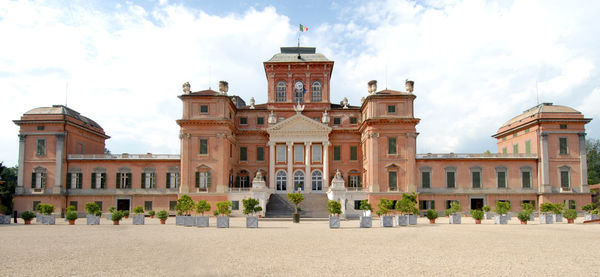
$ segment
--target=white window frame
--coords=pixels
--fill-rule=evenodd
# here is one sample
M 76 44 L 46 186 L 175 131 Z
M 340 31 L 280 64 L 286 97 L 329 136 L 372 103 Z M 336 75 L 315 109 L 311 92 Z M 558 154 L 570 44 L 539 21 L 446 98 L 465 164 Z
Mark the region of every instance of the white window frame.
M 318 163 L 322 162 L 322 145 L 318 144 L 316 145 L 312 145 L 312 162 L 314 163 Z
M 286 191 L 287 189 L 287 172 L 284 170 L 278 170 L 276 174 L 276 190 L 279 191 Z
M 314 170 L 311 174 L 311 182 L 312 190 L 315 191 L 322 191 L 323 187 L 323 175 L 321 171 L 319 170 Z
M 285 145 L 276 145 L 276 161 L 279 162 L 286 162 L 287 146 Z

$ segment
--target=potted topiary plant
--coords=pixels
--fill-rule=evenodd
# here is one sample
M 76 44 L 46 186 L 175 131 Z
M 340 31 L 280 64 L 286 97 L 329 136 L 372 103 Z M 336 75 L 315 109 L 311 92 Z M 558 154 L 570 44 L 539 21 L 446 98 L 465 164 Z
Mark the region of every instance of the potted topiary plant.
M 446 213 L 449 217 L 449 224 L 461 224 L 461 216 L 459 213 L 462 209 L 460 203 L 456 201 L 454 201 L 450 203 L 450 208 L 446 210 Z
M 493 214 L 490 212 L 491 210 L 490 206 L 486 205 L 482 207 L 482 211 L 484 212 L 484 216 L 486 220 L 491 219 L 493 218 Z
M 599 219 L 598 213 L 594 214 L 591 212 L 595 210 L 593 203 L 592 205 L 591 203 L 583 206 L 582 205 L 582 210 L 586 212 L 584 215 L 584 221 L 593 220 Z
M 111 220 L 112 213 L 115 211 L 116 211 L 116 207 L 114 206 L 110 206 L 108 210 L 109 214 L 106 215 L 107 220 Z
M 436 210 L 432 209 L 428 209 L 426 212 L 426 216 L 429 220 L 431 225 L 432 224 L 435 224 L 435 221 L 438 217 L 438 212 Z
M 360 202 L 360 207 L 359 207 L 363 212 L 361 216 L 360 217 L 360 228 L 371 228 L 372 226 L 372 215 L 371 217 L 372 208 L 369 202 L 365 199 Z
M 554 208 L 554 207 L 552 203 L 546 202 L 547 203 L 542 203 L 540 206 L 540 213 L 539 217 L 540 221 L 540 224 L 552 224 L 553 222 L 553 217 L 552 212 Z
M 34 213 L 31 211 L 25 211 L 21 213 L 21 218 L 24 220 L 24 224 L 27 225 L 31 224 L 31 220 L 36 217 L 35 213 Z
M 199 227 L 209 227 L 209 216 L 204 216 L 204 212 L 206 212 L 210 211 L 211 207 L 210 203 L 209 203 L 205 200 L 199 200 L 197 204 L 196 205 L 196 211 L 197 213 L 201 213 L 201 216 L 196 216 L 196 226 Z
M 416 194 L 408 194 L 404 193 L 401 200 L 397 201 L 395 208 L 401 214 L 396 216 L 396 219 L 398 226 L 406 226 L 410 224 L 415 226 L 417 219 L 416 215 L 418 211 L 416 199 Z
M 329 227 L 332 228 L 340 228 L 340 214 L 342 214 L 341 205 L 338 201 L 330 200 L 328 202 L 329 222 Z
M 70 221 L 68 220 L 66 215 L 71 211 L 75 211 L 77 215 L 76 208 L 76 207 L 72 205 L 69 206 L 67 206 L 65 213 L 65 222 L 66 222 Z
M 124 212 L 122 211 L 116 211 L 111 214 L 111 220 L 113 221 L 113 225 L 119 225 L 119 221 L 124 217 Z
M 392 200 L 388 200 L 384 198 L 381 198 L 380 201 L 377 206 L 378 206 L 377 215 L 380 216 L 380 225 L 383 227 L 393 227 L 393 216 L 389 215 L 390 212 L 395 208 Z
M 531 218 L 531 216 L 532 210 L 524 209 L 523 210 L 519 212 L 517 216 L 521 223 L 522 224 L 527 224 L 527 220 L 528 222 Z
M 149 212 L 148 210 L 148 215 L 149 215 L 151 219 L 153 219 L 156 213 L 154 212 L 156 211 L 151 210 Z
M 481 221 L 484 217 L 484 212 L 481 210 L 471 210 L 470 213 L 472 217 L 475 221 L 475 224 L 481 224 Z
M 159 218 L 160 222 L 160 224 L 165 224 L 166 220 L 167 220 L 169 215 L 167 211 L 166 210 L 162 210 L 157 213 L 157 217 Z
M 293 215 L 293 222 L 295 223 L 299 223 L 300 221 L 299 207 L 300 203 L 304 200 L 302 193 L 298 192 L 296 193 L 288 193 L 287 196 L 291 203 L 292 202 L 295 206 L 295 212 Z
M 495 211 L 497 215 L 495 216 L 494 221 L 495 224 L 507 224 L 509 219 L 507 215 L 508 211 L 510 211 L 511 207 L 510 203 L 506 201 L 498 201 L 496 204 Z
M 569 224 L 573 224 L 575 219 L 577 218 L 577 211 L 574 209 L 567 209 L 564 213 L 564 217 L 567 218 L 567 223 Z
M 70 211 L 67 211 L 65 216 L 69 223 L 69 225 L 74 225 L 76 220 L 78 217 L 77 212 L 73 210 L 68 210 Z
M 217 207 L 218 216 L 217 217 L 217 228 L 229 228 L 229 215 L 231 214 L 232 202 L 230 201 L 221 201 L 216 203 Z
M 52 214 L 54 211 L 54 205 L 45 203 L 41 203 L 37 205 L 37 209 L 40 214 L 41 214 L 42 224 L 54 225 L 55 223 L 55 218 Z
M 129 214 L 130 214 L 129 210 L 123 210 L 122 212 L 125 219 L 128 219 L 129 218 Z
M 565 206 L 565 204 L 563 203 L 555 203 L 554 202 L 552 211 L 554 219 L 554 222 L 560 222 L 564 221 L 562 220 L 563 216 L 562 216 Z
M 195 223 L 195 218 L 190 216 L 191 211 L 195 208 L 195 203 L 189 195 L 183 194 L 177 201 L 175 208 L 177 212 L 176 225 L 183 225 L 187 227 L 193 226 Z
M 258 228 L 258 217 L 254 215 L 256 213 L 262 211 L 262 207 L 259 206 L 259 202 L 257 199 L 251 198 L 247 198 L 249 199 L 243 199 L 242 202 L 244 208 L 243 212 L 246 216 L 246 227 L 249 228 Z
M 534 221 L 535 219 L 533 213 L 533 212 L 535 209 L 533 205 L 529 203 L 522 203 L 521 206 L 523 211 L 528 211 L 528 212 L 530 216 L 529 221 Z
M 88 214 L 86 216 L 86 224 L 89 225 L 99 225 L 100 223 L 100 216 L 96 214 L 101 213 L 100 208 L 100 207 L 97 203 L 93 202 L 89 202 L 85 204 L 85 208 Z
M 133 219 L 133 221 L 132 219 L 134 225 L 144 225 L 145 221 L 144 210 L 142 206 L 138 206 L 134 208 L 133 213 L 134 211 Z

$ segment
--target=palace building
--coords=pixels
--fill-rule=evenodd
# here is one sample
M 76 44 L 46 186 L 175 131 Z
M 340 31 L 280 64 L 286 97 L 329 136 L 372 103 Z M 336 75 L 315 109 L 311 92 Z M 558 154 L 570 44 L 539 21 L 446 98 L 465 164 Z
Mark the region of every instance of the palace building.
M 19 126 L 19 173 L 13 207 L 19 212 L 33 209 L 37 203 L 52 203 L 60 214 L 71 204 L 83 213 L 86 202 L 98 202 L 105 213 L 111 205 L 126 211 L 140 205 L 147 210 L 170 210 L 173 214 L 176 201 L 183 194 L 190 195 L 194 200 L 205 199 L 216 209 L 215 202 L 225 200 L 233 201 L 234 214 L 241 215 L 241 200 L 250 197 L 259 198 L 265 217 L 288 216 L 291 212 L 290 204 L 285 201 L 287 192 L 301 191 L 305 196 L 301 211 L 304 217 L 326 217 L 327 198 L 341 201 L 344 212 L 348 217 L 357 216 L 360 199 L 369 199 L 374 208 L 381 198 L 396 200 L 404 193 L 417 192 L 421 212 L 427 209 L 445 210 L 451 201 L 460 201 L 463 210 L 476 209 L 504 200 L 512 202 L 512 211 L 520 211 L 520 203 L 564 202 L 568 207 L 578 209 L 591 201 L 587 177 L 585 138 L 585 124 L 591 121 L 573 108 L 546 103 L 535 106 L 502 124 L 493 138 L 497 139 L 498 153 L 458 154 L 416 154 L 418 118 L 414 116 L 414 82 L 406 80 L 405 91 L 377 90 L 377 81 L 371 81 L 359 106 L 350 105 L 346 99 L 339 104 L 330 103 L 330 81 L 334 63 L 311 47 L 282 47 L 281 51 L 263 64 L 268 85 L 266 103 L 255 104 L 253 97 L 248 104 L 238 96 L 229 95 L 227 82 L 221 81 L 218 90 L 191 91 L 189 83 L 183 85 L 181 118 L 176 121 L 180 128 L 180 154 L 105 154 L 105 140 L 110 138 L 98 123 L 65 106 L 59 105 L 32 109 L 13 122 Z

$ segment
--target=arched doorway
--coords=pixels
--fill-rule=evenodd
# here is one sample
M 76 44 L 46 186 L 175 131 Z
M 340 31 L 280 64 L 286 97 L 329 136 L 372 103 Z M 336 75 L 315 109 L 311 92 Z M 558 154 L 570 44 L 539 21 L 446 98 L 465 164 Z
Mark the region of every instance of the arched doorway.
M 295 172 L 293 177 L 294 187 L 294 191 L 299 191 L 297 190 L 304 191 L 304 185 L 305 179 L 304 172 L 300 170 Z

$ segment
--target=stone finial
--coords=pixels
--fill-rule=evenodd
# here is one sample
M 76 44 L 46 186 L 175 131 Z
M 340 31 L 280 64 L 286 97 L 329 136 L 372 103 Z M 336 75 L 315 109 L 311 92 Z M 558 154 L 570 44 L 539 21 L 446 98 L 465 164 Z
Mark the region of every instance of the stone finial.
M 185 82 L 182 86 L 182 87 L 184 94 L 189 94 L 191 89 L 190 83 L 189 82 Z
M 374 94 L 377 90 L 377 82 L 376 80 L 372 80 L 368 82 L 368 90 L 369 94 Z
M 323 113 L 322 118 L 322 123 L 327 124 L 329 124 L 330 120 L 330 118 L 327 112 L 327 110 Z
M 348 103 L 349 103 L 347 98 L 345 97 L 344 97 L 342 102 L 343 108 L 344 109 L 348 109 Z
M 219 92 L 221 92 L 221 93 L 226 95 L 228 91 L 228 82 L 224 81 L 219 81 Z
M 407 79 L 405 83 L 406 89 L 407 92 L 412 93 L 414 89 L 414 81 L 409 80 Z
M 268 117 L 268 123 L 271 124 L 275 124 L 277 123 L 277 119 L 275 115 L 274 116 L 274 111 L 271 111 L 270 115 Z
M 304 110 L 305 106 L 306 105 L 301 105 L 300 102 L 299 100 L 297 103 L 298 104 L 293 107 L 294 109 L 297 113 L 298 114 L 299 114 Z
M 365 102 L 366 98 L 364 97 L 362 97 L 361 100 L 361 105 Z
M 254 104 L 255 106 L 255 100 L 252 96 L 250 99 L 250 109 L 255 109 Z

